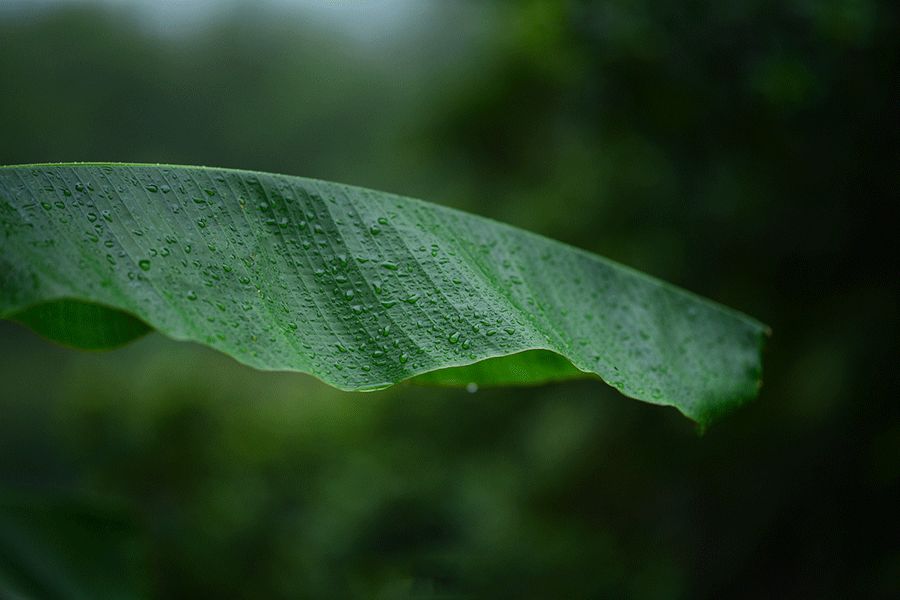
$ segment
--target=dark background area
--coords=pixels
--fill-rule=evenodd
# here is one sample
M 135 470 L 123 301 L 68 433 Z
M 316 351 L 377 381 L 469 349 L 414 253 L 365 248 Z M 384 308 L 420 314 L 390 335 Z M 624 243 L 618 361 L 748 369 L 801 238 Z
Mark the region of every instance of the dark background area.
M 857 598 L 900 595 L 900 444 L 896 241 L 900 159 L 897 112 L 900 36 L 896 3 L 866 0 L 526 2 L 376 2 L 333 11 L 283 1 L 275 5 L 206 1 L 190 12 L 138 3 L 13 2 L 0 9 L 0 164 L 61 161 L 161 162 L 249 168 L 340 181 L 422 198 L 495 218 L 607 256 L 748 313 L 772 326 L 761 397 L 700 435 L 677 412 L 625 399 L 597 381 L 469 392 L 403 386 L 372 394 L 341 394 L 304 375 L 256 372 L 203 348 L 152 335 L 119 351 L 97 354 L 62 349 L 9 322 L 0 326 L 0 596 L 47 598 L 165 597 Z

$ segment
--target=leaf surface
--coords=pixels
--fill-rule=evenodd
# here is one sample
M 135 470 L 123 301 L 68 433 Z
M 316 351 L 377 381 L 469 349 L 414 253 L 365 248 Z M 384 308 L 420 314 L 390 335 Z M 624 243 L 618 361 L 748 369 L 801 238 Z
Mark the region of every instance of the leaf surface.
M 61 164 L 0 168 L 0 318 L 17 318 L 46 336 L 80 347 L 108 348 L 144 333 L 148 327 L 174 338 L 206 344 L 256 368 L 307 372 L 343 390 L 376 390 L 407 379 L 446 385 L 531 384 L 594 374 L 630 397 L 675 408 L 702 424 L 757 395 L 761 371 L 760 350 L 767 328 L 751 318 L 596 255 L 482 217 L 396 195 L 298 177 L 227 169 L 119 164 Z

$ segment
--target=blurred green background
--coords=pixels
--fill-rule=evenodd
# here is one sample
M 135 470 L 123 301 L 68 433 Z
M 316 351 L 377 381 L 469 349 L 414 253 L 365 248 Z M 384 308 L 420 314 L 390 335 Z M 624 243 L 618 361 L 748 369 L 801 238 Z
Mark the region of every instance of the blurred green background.
M 371 0 L 364 2 L 83 2 L 7 0 L 0 7 L 0 164 L 80 160 L 184 163 L 257 169 L 339 181 L 410 195 L 482 214 L 586 248 L 735 307 L 773 326 L 761 397 L 700 436 L 677 412 L 628 400 L 595 381 L 471 393 L 407 386 L 372 394 L 341 394 L 304 375 L 255 372 L 213 352 L 153 335 L 113 353 L 82 353 L 60 348 L 7 321 L 0 328 L 0 597 L 51 598 L 404 598 L 634 598 L 895 597 L 900 591 L 900 433 L 895 205 L 900 187 L 897 116 L 900 33 L 896 3 L 870 0 L 522 2 Z

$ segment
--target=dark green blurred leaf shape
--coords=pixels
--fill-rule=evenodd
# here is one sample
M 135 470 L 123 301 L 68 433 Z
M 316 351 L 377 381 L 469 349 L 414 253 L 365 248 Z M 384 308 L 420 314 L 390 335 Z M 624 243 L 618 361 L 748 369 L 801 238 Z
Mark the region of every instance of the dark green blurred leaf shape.
M 133 515 L 119 507 L 106 505 L 96 500 L 48 493 L 25 493 L 0 488 L 0 598 L 56 598 L 70 600 L 102 598 L 128 599 L 148 597 L 149 592 L 146 548 L 142 530 L 138 527 Z
M 0 167 L 0 317 L 20 320 L 46 336 L 77 347 L 108 348 L 155 329 L 173 338 L 206 344 L 258 369 L 303 371 L 343 390 L 374 390 L 408 379 L 444 385 L 526 385 L 595 374 L 630 398 L 673 407 L 702 424 L 756 396 L 761 378 L 761 347 L 767 328 L 752 318 L 590 253 L 490 220 L 421 201 L 340 184 L 274 174 L 210 168 L 113 164 L 71 164 Z

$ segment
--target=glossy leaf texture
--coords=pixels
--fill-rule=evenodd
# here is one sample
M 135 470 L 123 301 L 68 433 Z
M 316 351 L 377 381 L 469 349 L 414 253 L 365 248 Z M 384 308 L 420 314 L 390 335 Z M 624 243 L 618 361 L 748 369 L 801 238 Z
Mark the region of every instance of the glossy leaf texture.
M 596 375 L 629 397 L 671 407 L 704 424 L 756 395 L 761 377 L 761 347 L 768 328 L 751 318 L 591 253 L 481 217 L 397 195 L 304 178 L 238 170 L 157 165 L 59 164 L 0 168 L 0 318 L 17 318 L 48 337 L 81 347 L 110 347 L 142 334 L 149 327 L 173 338 L 206 344 L 256 368 L 305 372 L 343 390 L 376 390 L 407 379 L 444 385 L 502 385 L 538 383 L 581 376 Z

